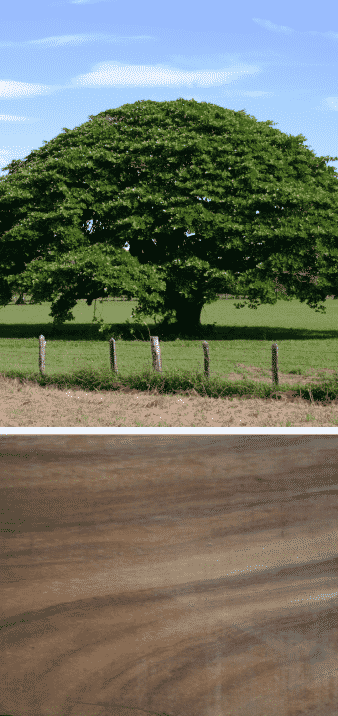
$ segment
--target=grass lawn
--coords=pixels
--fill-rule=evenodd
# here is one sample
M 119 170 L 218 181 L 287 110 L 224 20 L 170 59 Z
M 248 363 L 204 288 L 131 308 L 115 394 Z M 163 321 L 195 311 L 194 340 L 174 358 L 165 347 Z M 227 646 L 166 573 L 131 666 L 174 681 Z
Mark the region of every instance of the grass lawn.
M 101 304 L 96 301 L 96 316 L 114 324 L 110 335 L 116 340 L 118 374 L 111 372 L 108 340 L 98 333 L 97 325 L 93 324 L 94 304 L 90 307 L 83 301 L 79 301 L 73 310 L 75 321 L 68 321 L 59 329 L 53 329 L 49 303 L 37 305 L 9 305 L 0 310 L 0 373 L 9 377 L 17 377 L 35 381 L 41 385 L 57 385 L 63 388 L 77 387 L 86 390 L 114 389 L 122 384 L 141 390 L 156 386 L 163 393 L 194 388 L 198 393 L 215 397 L 222 395 L 253 395 L 268 397 L 277 390 L 272 380 L 271 349 L 272 343 L 278 343 L 278 366 L 280 373 L 305 376 L 310 380 L 312 375 L 326 369 L 336 370 L 338 363 L 338 300 L 326 299 L 326 315 L 314 311 L 296 299 L 289 302 L 279 300 L 275 306 L 262 306 L 255 310 L 245 308 L 236 310 L 233 299 L 220 299 L 202 310 L 200 335 L 173 337 L 169 328 L 165 336 L 149 321 L 141 327 L 134 325 L 134 336 L 125 321 L 131 318 L 131 309 L 136 302 L 106 300 Z M 325 377 L 314 386 L 292 384 L 292 391 L 315 400 L 334 399 L 338 394 L 338 372 Z M 159 336 L 163 373 L 153 371 L 149 335 Z M 46 342 L 46 358 L 44 375 L 39 372 L 39 334 L 45 335 Z M 266 379 L 254 383 L 245 369 L 253 366 L 265 370 Z M 204 376 L 204 358 L 202 340 L 207 340 L 209 347 L 210 377 Z M 229 382 L 225 376 L 233 372 L 242 374 L 242 379 Z M 291 388 L 279 385 L 278 392 Z

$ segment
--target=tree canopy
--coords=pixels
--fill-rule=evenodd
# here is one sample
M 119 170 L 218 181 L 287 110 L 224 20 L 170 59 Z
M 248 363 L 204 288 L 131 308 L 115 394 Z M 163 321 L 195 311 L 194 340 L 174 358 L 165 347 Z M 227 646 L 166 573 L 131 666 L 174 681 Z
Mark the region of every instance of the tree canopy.
M 257 122 L 255 117 L 215 105 L 182 98 L 168 102 L 140 101 L 90 116 L 88 121 L 72 130 L 68 129 L 22 160 L 13 160 L 7 167 L 9 174 L 0 178 L 0 303 L 6 306 L 18 286 L 25 286 L 37 302 L 51 300 L 53 321 L 71 320 L 70 310 L 79 298 L 86 297 L 88 304 L 105 293 L 137 297 L 138 303 L 133 315 L 160 315 L 165 322 L 175 318 L 178 326 L 198 326 L 203 306 L 217 299 L 218 293 L 247 294 L 250 307 L 296 297 L 316 310 L 326 310 L 320 302 L 338 286 L 337 262 L 338 254 L 338 176 L 324 163 L 337 157 L 317 157 L 304 143 L 304 135 L 291 136 L 272 128 L 273 121 Z M 129 241 L 130 251 L 122 249 Z

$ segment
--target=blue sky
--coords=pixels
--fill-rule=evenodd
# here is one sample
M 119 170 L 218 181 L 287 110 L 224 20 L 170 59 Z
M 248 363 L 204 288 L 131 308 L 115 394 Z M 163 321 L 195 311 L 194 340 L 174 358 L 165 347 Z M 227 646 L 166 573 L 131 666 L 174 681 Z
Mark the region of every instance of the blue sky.
M 318 156 L 338 156 L 338 87 L 337 83 L 338 15 L 333 2 L 307 3 L 242 0 L 236 3 L 214 0 L 199 4 L 192 0 L 73 0 L 11 0 L 2 5 L 0 31 L 0 176 L 8 173 L 1 169 L 13 159 L 23 158 L 59 134 L 63 127 L 73 128 L 87 121 L 89 115 L 143 99 L 162 101 L 183 98 L 209 102 L 235 110 L 243 109 L 259 121 L 273 120 L 280 131 L 293 135 L 304 134 L 305 144 Z M 328 165 L 338 167 L 338 161 L 330 161 Z

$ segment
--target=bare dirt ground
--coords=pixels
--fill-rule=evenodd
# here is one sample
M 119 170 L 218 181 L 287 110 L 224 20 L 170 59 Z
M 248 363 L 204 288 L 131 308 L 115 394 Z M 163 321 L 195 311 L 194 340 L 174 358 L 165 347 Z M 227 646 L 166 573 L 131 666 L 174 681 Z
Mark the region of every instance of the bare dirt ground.
M 0 713 L 16 716 L 311 716 L 338 716 L 337 575 L 338 435 L 106 436 L 1 436 L 0 471 L 0 501 L 3 524 L 0 559 L 1 606 Z
M 57 387 L 42 387 L 36 384 L 0 376 L 0 426 L 5 427 L 209 427 L 333 427 L 338 425 L 338 399 L 321 403 L 312 402 L 294 394 L 291 388 L 287 393 L 276 392 L 281 397 L 268 399 L 243 397 L 223 398 L 202 397 L 193 390 L 165 395 L 155 390 L 144 392 L 123 387 L 116 391 L 87 392 L 79 389 L 62 390 Z M 337 371 L 327 369 L 303 376 L 279 373 L 279 385 L 316 384 L 325 376 L 330 377 Z M 253 382 L 271 382 L 272 376 L 271 371 L 241 365 L 244 373 L 230 373 L 225 378 L 236 381 L 248 376 Z

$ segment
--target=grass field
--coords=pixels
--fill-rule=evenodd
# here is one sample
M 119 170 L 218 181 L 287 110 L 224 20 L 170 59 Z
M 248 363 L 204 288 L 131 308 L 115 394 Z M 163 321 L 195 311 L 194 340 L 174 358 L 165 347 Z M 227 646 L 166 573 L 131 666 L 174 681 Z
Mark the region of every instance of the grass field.
M 334 399 L 338 394 L 338 300 L 326 299 L 326 315 L 315 312 L 297 300 L 289 302 L 279 300 L 275 306 L 262 306 L 255 310 L 247 308 L 237 310 L 232 299 L 221 299 L 202 310 L 200 335 L 175 337 L 169 332 L 164 336 L 148 320 L 142 328 L 134 324 L 134 335 L 125 320 L 131 320 L 131 309 L 136 302 L 112 301 L 96 302 L 96 315 L 113 324 L 111 335 L 116 341 L 118 375 L 114 374 L 110 369 L 108 340 L 98 333 L 97 325 L 93 324 L 94 304 L 90 307 L 81 300 L 73 310 L 75 321 L 67 322 L 60 329 L 54 330 L 49 316 L 50 304 L 32 305 L 9 305 L 0 310 L 0 372 L 3 376 L 30 379 L 42 386 L 77 387 L 89 391 L 113 389 L 122 384 L 140 390 L 155 387 L 162 393 L 193 388 L 202 395 L 254 395 L 264 397 L 273 396 L 277 388 L 272 382 L 271 359 L 271 344 L 278 343 L 278 366 L 281 374 L 293 376 L 292 384 L 278 386 L 278 391 L 292 390 L 302 397 L 317 400 Z M 153 371 L 149 335 L 159 335 L 163 373 Z M 42 333 L 47 341 L 45 372 L 43 376 L 39 371 L 39 343 L 38 338 Z M 210 377 L 204 377 L 204 357 L 201 340 L 209 341 Z M 252 381 L 250 371 L 253 367 L 262 371 L 266 377 L 261 381 Z M 226 380 L 230 373 L 242 376 L 237 380 Z M 314 386 L 312 381 L 315 374 L 323 376 Z M 294 381 L 297 375 L 303 376 L 301 384 Z M 304 375 L 309 383 L 309 388 L 304 382 Z

